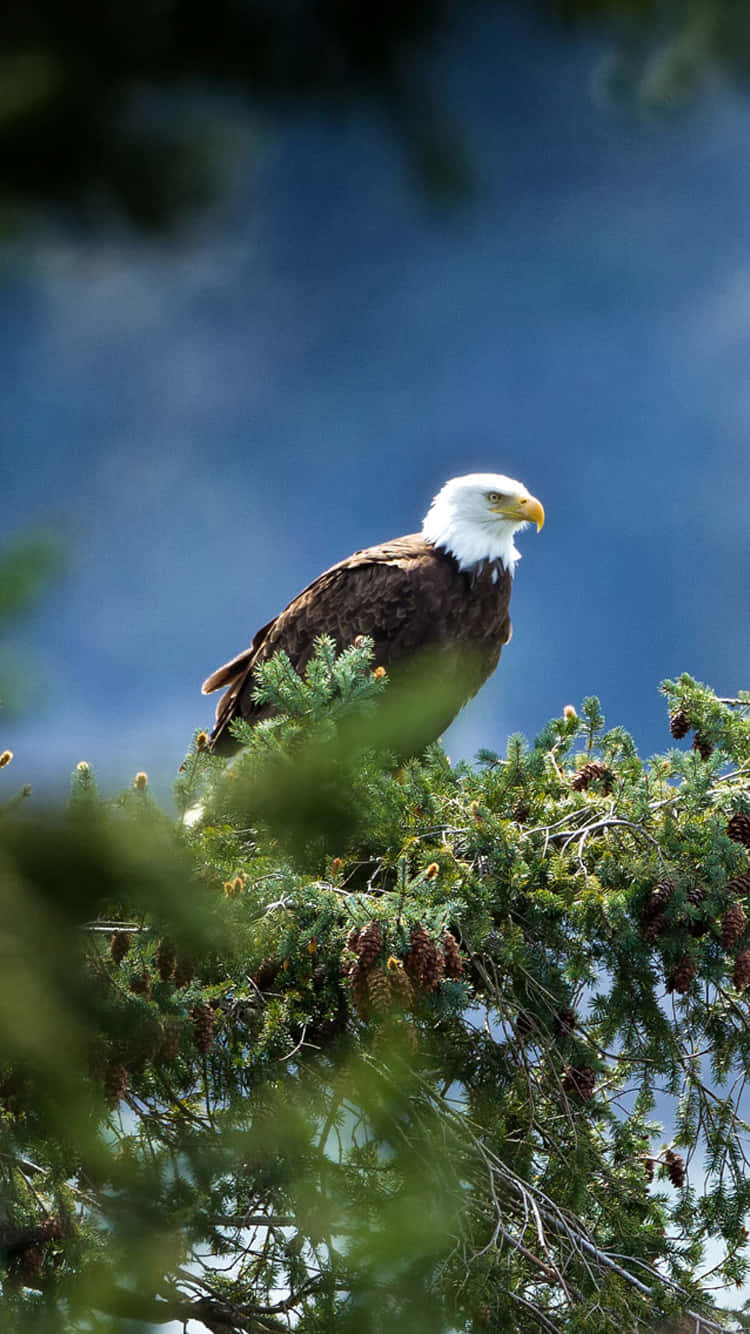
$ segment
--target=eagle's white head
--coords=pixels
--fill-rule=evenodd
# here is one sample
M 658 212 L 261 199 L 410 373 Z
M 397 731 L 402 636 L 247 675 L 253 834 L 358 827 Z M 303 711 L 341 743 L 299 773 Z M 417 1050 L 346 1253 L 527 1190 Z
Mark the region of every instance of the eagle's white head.
M 544 511 L 540 502 L 530 494 L 523 484 L 504 475 L 489 473 L 477 473 L 450 479 L 436 495 L 424 520 L 421 536 L 433 545 L 445 549 L 455 557 L 461 569 L 471 569 L 487 562 L 499 561 L 512 575 L 520 555 L 514 544 L 514 534 L 529 522 L 535 522 L 539 531 L 544 524 Z

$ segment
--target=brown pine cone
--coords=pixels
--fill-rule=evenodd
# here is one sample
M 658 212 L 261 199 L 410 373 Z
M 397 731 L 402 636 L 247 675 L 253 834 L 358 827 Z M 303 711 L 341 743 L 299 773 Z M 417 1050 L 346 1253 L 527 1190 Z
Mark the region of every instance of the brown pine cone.
M 194 969 L 192 961 L 186 958 L 178 958 L 175 966 L 174 981 L 175 987 L 180 988 L 189 985 L 193 978 L 194 974 Z
M 590 1100 L 594 1095 L 596 1079 L 596 1074 L 593 1068 L 586 1066 L 579 1067 L 567 1066 L 563 1072 L 562 1087 L 566 1093 L 574 1093 L 584 1101 Z
M 662 934 L 667 930 L 667 925 L 666 920 L 663 914 L 658 914 L 647 922 L 643 930 L 643 934 L 644 940 L 648 943 L 654 943 L 658 938 Z
M 35 1235 L 38 1242 L 45 1242 L 58 1239 L 63 1235 L 63 1229 L 60 1220 L 55 1216 L 51 1216 L 42 1219 L 35 1229 Z
M 20 1257 L 20 1263 L 19 1276 L 23 1285 L 32 1288 L 37 1288 L 42 1275 L 43 1261 L 43 1252 L 37 1245 L 30 1245 L 25 1248 Z
M 393 998 L 404 1009 L 411 1009 L 414 1002 L 414 988 L 411 980 L 407 973 L 401 960 L 391 956 L 387 964 Z
M 434 990 L 438 987 L 444 976 L 445 972 L 445 957 L 442 951 L 435 946 L 433 953 L 429 960 L 426 964 L 423 975 L 423 985 L 425 990 L 429 992 Z
M 369 997 L 373 1010 L 383 1013 L 390 1008 L 391 1000 L 391 985 L 388 974 L 384 969 L 378 967 L 370 970 L 367 976 L 367 984 Z
M 337 1035 L 345 1031 L 347 1025 L 348 1013 L 346 1002 L 343 995 L 339 994 L 336 1001 L 335 1007 L 326 1012 L 308 1031 L 308 1040 L 317 1045 L 326 1043 Z
M 705 761 L 710 757 L 714 749 L 713 743 L 708 740 L 700 734 L 696 734 L 693 743 L 692 748 L 700 754 L 701 758 Z
M 591 781 L 597 779 L 602 780 L 604 793 L 612 791 L 614 775 L 607 765 L 601 761 L 595 760 L 584 764 L 571 780 L 572 790 L 579 791 L 587 789 Z
M 706 934 L 710 928 L 711 924 L 710 918 L 703 914 L 697 916 L 688 923 L 688 929 L 693 938 L 700 938 Z M 703 886 L 697 885 L 688 889 L 686 897 L 689 904 L 697 908 L 702 907 L 707 897 L 707 889 Z
M 522 824 L 528 819 L 530 812 L 530 806 L 529 801 L 523 798 L 519 798 L 515 803 L 512 809 L 512 814 L 517 823 Z
M 655 1160 L 651 1155 L 647 1155 L 642 1158 L 645 1178 L 648 1183 L 652 1182 L 654 1178 L 655 1168 Z
M 159 1048 L 159 1059 L 168 1062 L 174 1061 L 179 1052 L 181 1041 L 181 1032 L 180 1025 L 173 1021 L 166 1021 L 161 1030 Z
M 539 1023 L 536 1017 L 527 1011 L 523 1010 L 518 1010 L 515 1020 L 515 1029 L 517 1037 L 522 1041 L 539 1031 Z
M 355 951 L 358 955 L 360 968 L 363 973 L 367 972 L 376 962 L 383 948 L 383 935 L 380 923 L 376 921 L 370 921 L 359 933 L 355 947 Z
M 129 951 L 131 943 L 131 938 L 128 932 L 118 930 L 113 933 L 110 940 L 110 956 L 114 964 L 118 966 Z
M 265 957 L 261 962 L 254 976 L 254 982 L 260 991 L 267 991 L 272 987 L 281 969 L 281 961 L 275 958 Z
M 40 1242 L 46 1242 L 52 1240 L 58 1240 L 70 1234 L 70 1224 L 56 1215 L 51 1215 L 41 1221 L 37 1229 L 37 1235 Z
M 463 976 L 464 966 L 458 942 L 451 931 L 446 930 L 443 935 L 443 944 L 445 963 L 445 973 L 448 978 L 459 979 Z
M 725 891 L 728 895 L 741 898 L 750 896 L 750 871 L 745 871 L 732 878 L 725 886 Z
M 750 949 L 743 950 L 735 959 L 733 970 L 733 984 L 737 990 L 743 990 L 750 981 Z
M 174 946 L 168 939 L 161 939 L 158 944 L 155 956 L 155 967 L 162 981 L 167 982 L 171 977 L 174 970 L 176 959 L 176 951 Z
M 0 1249 L 5 1253 L 5 1257 L 19 1257 L 28 1247 L 44 1244 L 51 1241 L 60 1239 L 70 1234 L 70 1224 L 54 1214 L 40 1220 L 38 1224 L 19 1228 L 6 1224 L 0 1227 Z
M 747 923 L 745 911 L 739 902 L 734 902 L 724 914 L 721 925 L 721 946 L 726 950 L 730 950 L 744 934 Z
M 352 952 L 356 952 L 357 943 L 359 938 L 360 932 L 359 928 L 355 926 L 352 926 L 347 934 L 345 942 L 345 948 Z
M 368 1020 L 371 1010 L 371 1004 L 367 973 L 361 968 L 361 963 L 358 959 L 350 969 L 348 975 L 348 982 L 351 989 L 352 1003 L 355 1009 L 363 1019 Z
M 746 847 L 750 848 L 750 817 L 744 812 L 736 812 L 731 817 L 728 823 L 726 831 L 729 838 L 742 844 Z
M 640 915 L 641 924 L 645 925 L 654 919 L 661 916 L 666 906 L 671 899 L 674 892 L 674 884 L 670 879 L 666 878 L 657 883 L 644 903 Z
M 442 977 L 445 965 L 443 953 L 437 949 L 425 927 L 421 924 L 412 928 L 410 935 L 411 946 L 405 960 L 405 966 L 408 973 L 421 988 L 429 991 L 435 989 Z
M 104 1076 L 104 1088 L 107 1104 L 111 1107 L 117 1107 L 124 1096 L 128 1086 L 129 1076 L 127 1068 L 121 1063 L 112 1063 L 107 1066 Z
M 138 975 L 131 979 L 130 986 L 130 990 L 136 994 L 141 995 L 146 999 L 151 999 L 152 991 L 152 977 L 149 970 L 145 970 L 142 974 Z
M 685 1176 L 685 1165 L 683 1157 L 672 1150 L 668 1150 L 665 1154 L 664 1158 L 664 1162 L 670 1182 L 679 1189 L 684 1184 Z
M 556 1013 L 554 1021 L 554 1026 L 555 1032 L 559 1035 L 569 1034 L 574 1030 L 576 1023 L 576 1012 L 574 1008 L 567 1007 L 559 1009 Z
M 206 1055 L 213 1045 L 214 1035 L 214 1024 L 215 1020 L 214 1013 L 210 1006 L 203 1004 L 196 1004 L 191 1011 L 191 1016 L 193 1023 L 193 1036 L 196 1047 L 201 1054 Z
M 666 988 L 669 993 L 675 991 L 679 994 L 687 993 L 696 975 L 696 965 L 688 954 L 682 956 L 676 967 L 667 979 Z
M 677 740 L 683 739 L 690 730 L 690 723 L 687 715 L 683 708 L 679 708 L 670 715 L 670 731 L 673 738 Z

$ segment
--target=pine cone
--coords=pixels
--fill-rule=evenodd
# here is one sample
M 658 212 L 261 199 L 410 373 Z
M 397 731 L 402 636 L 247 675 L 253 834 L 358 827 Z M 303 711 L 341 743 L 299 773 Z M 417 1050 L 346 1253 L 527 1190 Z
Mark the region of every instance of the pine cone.
M 392 996 L 403 1009 L 411 1009 L 414 1002 L 414 988 L 411 980 L 407 973 L 401 960 L 392 956 L 388 961 L 387 967 L 390 980 Z
M 339 992 L 335 1007 L 325 1013 L 308 1031 L 308 1039 L 317 1045 L 326 1043 L 339 1034 L 345 1031 L 348 1017 L 348 1011 L 344 997 Z
M 666 877 L 655 885 L 642 907 L 640 917 L 641 922 L 644 926 L 656 918 L 661 917 L 666 906 L 671 899 L 674 892 L 674 883 Z
M 685 1165 L 683 1157 L 672 1150 L 668 1150 L 665 1154 L 664 1158 L 664 1162 L 670 1182 L 677 1188 L 681 1188 L 685 1180 Z
M 539 1031 L 539 1022 L 535 1016 L 525 1010 L 519 1010 L 516 1015 L 515 1022 L 515 1026 L 516 1036 L 522 1041 Z
M 734 962 L 733 973 L 733 984 L 737 990 L 743 990 L 750 981 L 750 949 L 747 949 L 738 954 Z
M 696 965 L 689 955 L 684 954 L 667 980 L 666 988 L 669 993 L 675 991 L 679 994 L 687 993 L 696 975 Z
M 554 1021 L 554 1029 L 557 1035 L 563 1035 L 570 1034 L 574 1030 L 576 1023 L 576 1009 L 569 1007 L 559 1009 L 556 1013 Z
M 604 793 L 611 792 L 614 780 L 614 775 L 607 765 L 601 761 L 595 760 L 584 764 L 571 780 L 571 786 L 574 791 L 581 791 L 587 789 L 591 781 L 597 779 L 602 780 Z
M 361 967 L 361 961 L 357 960 L 350 969 L 348 975 L 348 982 L 351 989 L 352 1001 L 355 1009 L 363 1019 L 367 1020 L 370 1015 L 371 1005 L 367 974 Z
M 730 817 L 726 831 L 729 838 L 744 845 L 745 847 L 750 848 L 750 817 L 744 812 L 737 812 Z
M 346 937 L 345 946 L 346 949 L 352 952 L 356 952 L 356 948 L 359 937 L 360 931 L 356 926 L 350 927 L 350 929 Z
M 747 923 L 745 911 L 739 902 L 734 902 L 725 912 L 721 925 L 721 944 L 723 949 L 730 950 L 744 934 Z
M 152 977 L 149 970 L 145 970 L 142 974 L 138 975 L 131 979 L 130 986 L 130 990 L 136 994 L 141 995 L 146 999 L 151 999 L 152 991 Z
M 654 943 L 658 938 L 662 934 L 667 930 L 667 925 L 666 920 L 663 914 L 659 914 L 648 921 L 643 930 L 643 936 L 645 941 L 650 944 Z
M 391 1000 L 391 984 L 388 975 L 384 969 L 378 967 L 370 970 L 367 976 L 367 983 L 369 998 L 374 1011 L 384 1012 L 390 1008 Z
M 196 1047 L 201 1054 L 206 1055 L 213 1045 L 214 1033 L 214 1013 L 210 1006 L 203 1004 L 196 1004 L 191 1011 L 191 1016 L 193 1023 L 193 1036 Z
M 713 743 L 708 740 L 699 733 L 694 738 L 692 749 L 699 753 L 701 758 L 705 761 L 710 757 L 714 749 Z
M 124 931 L 115 931 L 112 935 L 110 941 L 110 957 L 115 965 L 119 966 L 123 959 L 129 951 L 131 943 L 131 938 L 129 933 Z
M 522 824 L 528 819 L 530 812 L 530 806 L 529 801 L 523 798 L 519 798 L 515 803 L 512 809 L 512 814 L 517 823 Z
M 683 708 L 679 708 L 670 715 L 670 731 L 673 738 L 677 740 L 683 739 L 690 730 L 690 723 L 687 715 Z
M 21 1255 L 19 1274 L 23 1286 L 34 1288 L 38 1287 L 42 1275 L 43 1259 L 43 1254 L 40 1248 L 34 1244 L 25 1248 Z
M 111 1107 L 117 1107 L 124 1096 L 128 1086 L 129 1076 L 127 1068 L 121 1063 L 112 1063 L 107 1066 L 104 1077 L 104 1088 L 107 1104 Z
M 445 957 L 442 951 L 434 946 L 434 952 L 424 971 L 423 985 L 425 990 L 429 992 L 437 989 L 445 974 Z
M 367 972 L 374 964 L 381 953 L 383 946 L 383 937 L 381 925 L 376 921 L 370 921 L 359 933 L 355 947 L 355 951 L 358 955 L 360 968 L 363 973 Z
M 711 919 L 704 914 L 700 914 L 693 919 L 686 926 L 693 938 L 700 938 L 706 934 L 711 926 Z M 706 900 L 708 892 L 704 886 L 697 885 L 688 889 L 686 896 L 688 903 L 697 908 L 702 906 Z
M 567 1066 L 563 1072 L 562 1087 L 566 1093 L 574 1093 L 584 1101 L 590 1100 L 594 1095 L 596 1079 L 596 1073 L 594 1069 L 588 1066 L 577 1067 Z
M 281 969 L 281 961 L 275 958 L 265 957 L 261 962 L 255 973 L 253 980 L 260 991 L 267 991 L 272 987 Z
M 445 966 L 444 955 L 437 948 L 425 927 L 421 924 L 412 928 L 410 935 L 411 946 L 405 961 L 406 970 L 422 989 L 429 991 L 435 989 L 442 978 Z
M 174 970 L 176 959 L 176 951 L 174 946 L 168 939 L 160 939 L 155 956 L 155 963 L 156 969 L 162 981 L 167 982 L 171 977 Z
M 741 898 L 750 896 L 750 871 L 745 871 L 732 878 L 725 886 L 725 891 L 728 895 Z
M 68 1235 L 70 1230 L 69 1225 L 55 1215 L 51 1215 L 42 1220 L 36 1228 L 36 1235 L 39 1242 L 47 1242 L 51 1240 L 58 1240 Z
M 652 1182 L 654 1178 L 655 1168 L 655 1159 L 651 1156 L 647 1155 L 642 1158 L 645 1178 L 648 1183 Z
M 175 987 L 180 988 L 189 985 L 193 978 L 194 974 L 194 969 L 192 961 L 186 958 L 178 958 L 175 966 L 174 981 Z
M 452 979 L 460 979 L 465 971 L 463 961 L 458 943 L 451 931 L 446 930 L 443 935 L 443 944 L 445 963 L 445 975 Z
M 181 1029 L 178 1023 L 168 1020 L 163 1026 L 161 1030 L 159 1048 L 159 1059 L 166 1062 L 172 1062 L 178 1055 L 181 1043 Z
M 408 973 L 421 985 L 423 980 L 423 973 L 426 962 L 430 957 L 434 947 L 431 937 L 422 924 L 412 927 L 410 934 L 410 948 L 406 956 L 405 965 Z

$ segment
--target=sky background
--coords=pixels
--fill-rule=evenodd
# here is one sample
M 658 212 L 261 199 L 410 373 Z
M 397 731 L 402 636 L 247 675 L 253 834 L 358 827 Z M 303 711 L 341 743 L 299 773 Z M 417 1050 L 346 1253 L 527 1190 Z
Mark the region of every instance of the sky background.
M 5 533 L 55 530 L 67 545 L 67 569 L 33 613 L 15 625 L 7 649 L 22 663 L 23 713 L 3 719 L 0 739 L 17 757 L 2 782 L 63 791 L 74 763 L 85 757 L 110 789 L 144 768 L 164 794 L 196 727 L 210 725 L 214 702 L 200 696 L 200 683 L 322 569 L 358 548 L 418 528 L 434 492 L 451 475 L 486 469 L 519 477 L 546 505 L 546 529 L 523 534 L 512 602 L 514 636 L 497 673 L 446 734 L 452 758 L 503 746 L 510 731 L 533 735 L 567 703 L 598 693 L 610 724 L 625 724 L 646 754 L 671 744 L 659 680 L 686 670 L 727 696 L 750 686 L 750 634 L 746 591 L 750 538 L 750 100 L 720 85 L 675 117 L 645 115 L 603 96 L 604 44 L 505 14 L 468 27 L 440 59 L 441 96 L 456 113 L 479 172 L 474 200 L 447 212 L 424 202 L 387 134 L 371 119 L 288 118 L 282 126 L 244 126 L 240 166 L 228 198 L 176 240 L 151 242 L 121 232 L 85 240 L 53 230 L 8 252 L 0 276 L 0 463 Z

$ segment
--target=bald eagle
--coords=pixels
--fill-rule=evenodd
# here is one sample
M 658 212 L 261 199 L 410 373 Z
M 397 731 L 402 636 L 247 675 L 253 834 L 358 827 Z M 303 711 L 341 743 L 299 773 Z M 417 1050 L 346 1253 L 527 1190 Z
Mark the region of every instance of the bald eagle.
M 240 746 L 229 730 L 234 719 L 258 722 L 274 710 L 253 700 L 255 666 L 283 649 L 298 672 L 303 671 L 313 653 L 316 637 L 326 633 L 342 650 L 363 634 L 374 640 L 374 666 L 384 668 L 393 684 L 386 693 L 398 707 L 386 727 L 393 750 L 415 754 L 438 737 L 494 670 L 511 635 L 509 608 L 512 579 L 519 556 L 513 535 L 531 521 L 541 530 L 544 520 L 543 506 L 522 484 L 503 475 L 486 472 L 449 479 L 433 500 L 420 531 L 357 552 L 320 575 L 256 633 L 248 649 L 210 675 L 201 688 L 207 694 L 224 687 L 208 746 L 217 753 L 230 754 Z

